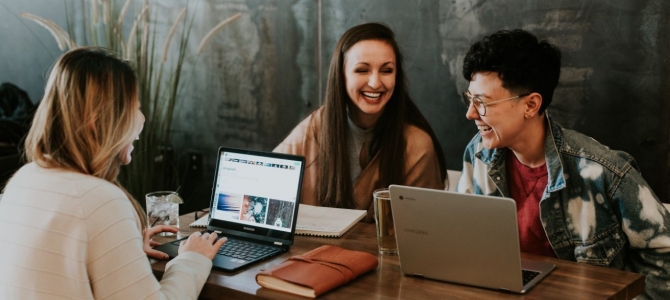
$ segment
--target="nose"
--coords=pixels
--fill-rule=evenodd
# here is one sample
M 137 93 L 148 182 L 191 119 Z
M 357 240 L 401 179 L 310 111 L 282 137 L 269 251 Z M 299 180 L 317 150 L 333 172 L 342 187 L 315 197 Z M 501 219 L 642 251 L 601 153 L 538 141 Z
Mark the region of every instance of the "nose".
M 466 114 L 466 118 L 469 120 L 475 120 L 480 119 L 480 116 L 478 112 L 475 108 L 472 102 L 471 102 L 467 109 Z
M 381 81 L 379 77 L 379 73 L 377 72 L 372 72 L 368 80 L 368 86 L 374 89 L 376 89 L 380 87 L 381 85 Z

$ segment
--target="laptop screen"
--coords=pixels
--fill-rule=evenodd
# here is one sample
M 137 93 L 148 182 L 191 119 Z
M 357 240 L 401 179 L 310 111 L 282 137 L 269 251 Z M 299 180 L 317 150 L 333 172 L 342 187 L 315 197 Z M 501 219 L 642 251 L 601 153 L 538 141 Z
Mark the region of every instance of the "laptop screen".
M 253 235 L 259 235 L 282 238 L 286 238 L 295 231 L 295 227 L 304 163 L 304 157 L 273 153 L 225 148 L 220 148 L 216 176 L 214 182 L 210 225 L 236 230 Z

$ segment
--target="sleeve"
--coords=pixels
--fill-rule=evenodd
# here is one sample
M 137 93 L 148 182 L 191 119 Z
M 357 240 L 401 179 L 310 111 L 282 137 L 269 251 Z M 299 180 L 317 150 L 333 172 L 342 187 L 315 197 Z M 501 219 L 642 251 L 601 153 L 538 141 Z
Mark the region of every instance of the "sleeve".
M 143 250 L 143 239 L 136 222 L 135 211 L 127 198 L 117 196 L 103 202 L 86 217 L 88 239 L 87 268 L 93 299 L 196 299 L 200 292 L 211 270 L 212 263 L 209 259 L 199 253 L 189 252 L 181 254 L 167 265 L 162 281 L 158 282 L 153 273 L 148 259 Z M 97 195 L 103 199 L 104 191 Z
M 631 170 L 624 176 L 613 197 L 618 205 L 622 219 L 622 229 L 628 239 L 630 247 L 630 252 L 628 256 L 631 271 L 645 275 L 645 291 L 637 299 L 670 299 L 670 214 L 637 171 Z
M 412 138 L 407 138 L 406 166 L 405 185 L 427 188 L 438 189 L 445 189 L 444 180 L 442 177 L 438 159 L 431 137 L 424 131 L 416 127 L 411 126 L 407 136 Z

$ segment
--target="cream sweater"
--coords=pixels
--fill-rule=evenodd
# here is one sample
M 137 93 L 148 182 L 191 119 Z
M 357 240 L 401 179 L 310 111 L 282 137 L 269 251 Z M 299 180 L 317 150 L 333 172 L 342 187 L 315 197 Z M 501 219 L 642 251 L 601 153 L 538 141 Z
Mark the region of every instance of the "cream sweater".
M 167 264 L 165 273 L 160 284 L 154 276 L 143 247 L 138 218 L 127 196 L 115 185 L 98 178 L 74 172 L 55 169 L 44 169 L 33 163 L 23 166 L 7 184 L 0 206 L 0 299 L 196 299 L 208 277 L 212 264 L 208 258 L 195 252 L 185 252 Z

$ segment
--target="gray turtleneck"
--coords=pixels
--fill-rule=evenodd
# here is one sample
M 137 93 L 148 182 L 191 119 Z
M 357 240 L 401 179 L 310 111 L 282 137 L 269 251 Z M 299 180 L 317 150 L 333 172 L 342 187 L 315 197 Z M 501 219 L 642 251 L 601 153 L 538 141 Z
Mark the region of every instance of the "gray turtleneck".
M 347 122 L 348 126 L 347 135 L 348 151 L 349 157 L 350 173 L 352 180 L 352 185 L 363 170 L 360 165 L 360 155 L 363 144 L 365 144 L 367 149 L 367 159 L 365 162 L 365 166 L 372 159 L 372 155 L 370 149 L 374 135 L 374 127 L 373 127 L 366 130 L 359 128 L 351 119 L 348 115 Z

